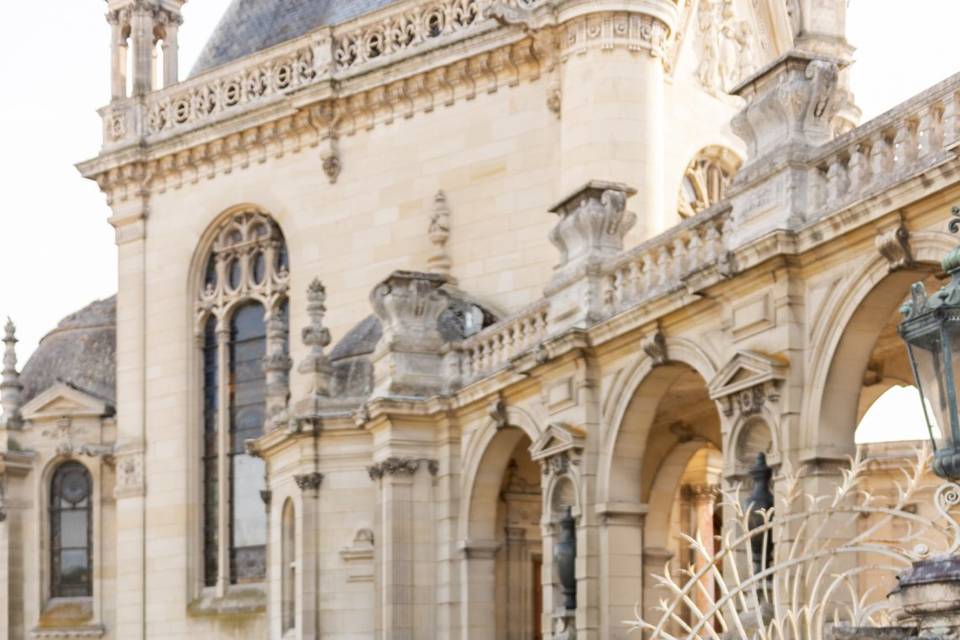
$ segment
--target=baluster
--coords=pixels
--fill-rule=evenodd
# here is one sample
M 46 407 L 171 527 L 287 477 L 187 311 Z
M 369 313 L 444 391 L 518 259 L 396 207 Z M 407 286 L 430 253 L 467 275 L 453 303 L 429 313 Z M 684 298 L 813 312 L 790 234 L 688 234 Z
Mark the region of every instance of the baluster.
M 656 267 L 652 255 L 649 251 L 642 255 L 643 275 L 643 295 L 645 295 L 656 286 Z
M 699 269 L 702 265 L 702 249 L 700 233 L 701 233 L 701 227 L 694 227 L 689 230 L 689 238 L 687 248 L 687 266 L 688 272 L 693 272 Z
M 955 92 L 951 92 L 944 98 L 944 107 L 942 115 L 943 147 L 947 148 L 960 140 L 960 95 Z
M 893 161 L 895 171 L 901 171 L 907 168 L 916 160 L 917 148 L 914 123 L 912 120 L 903 120 L 898 124 L 893 141 L 894 156 Z
M 848 168 L 848 188 L 850 193 L 857 194 L 864 190 L 869 184 L 870 177 L 867 156 L 864 149 L 864 143 L 858 141 L 854 146 L 850 158 Z
M 892 168 L 891 164 L 892 152 L 890 141 L 886 133 L 881 132 L 873 143 L 871 149 L 871 173 L 873 177 L 874 186 L 885 179 L 889 174 Z
M 613 314 L 622 295 L 622 286 L 617 283 L 621 280 L 620 271 L 617 269 L 614 273 L 607 275 L 604 279 L 602 297 L 605 315 L 609 315 Z
M 641 263 L 635 259 L 630 261 L 628 268 L 628 284 L 624 293 L 624 298 L 623 303 L 626 304 L 631 301 L 636 300 L 639 295 L 641 284 Z
M 826 174 L 827 192 L 827 203 L 832 205 L 836 203 L 846 195 L 847 183 L 846 169 L 843 164 L 842 159 L 838 157 L 833 157 Z
M 706 223 L 705 242 L 703 260 L 703 264 L 709 265 L 714 263 L 719 259 L 720 251 L 721 236 L 716 222 L 711 220 Z
M 665 247 L 661 247 L 658 253 L 657 259 L 656 280 L 655 288 L 667 287 L 669 280 L 669 276 L 670 258 L 668 249 Z
M 674 240 L 672 244 L 673 263 L 672 276 L 673 282 L 681 282 L 686 273 L 687 257 L 686 245 L 682 234 L 679 234 Z
M 918 126 L 918 151 L 920 157 L 926 157 L 934 154 L 938 152 L 942 149 L 943 138 L 942 119 L 942 106 L 939 104 L 930 105 L 924 109 L 921 115 Z

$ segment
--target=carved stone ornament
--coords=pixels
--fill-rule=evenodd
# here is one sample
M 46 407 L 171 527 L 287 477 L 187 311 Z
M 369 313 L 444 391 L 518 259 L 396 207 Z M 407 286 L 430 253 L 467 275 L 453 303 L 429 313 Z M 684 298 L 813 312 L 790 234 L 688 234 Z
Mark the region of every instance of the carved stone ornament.
M 377 480 L 381 479 L 385 476 L 396 475 L 407 475 L 411 476 L 415 474 L 422 464 L 426 464 L 427 471 L 433 476 L 437 475 L 439 467 L 436 460 L 424 458 L 410 458 L 390 457 L 380 462 L 372 465 L 368 467 L 368 475 L 373 480 Z
M 745 417 L 759 413 L 766 403 L 779 401 L 781 386 L 786 377 L 787 363 L 784 359 L 752 351 L 740 351 L 717 374 L 708 386 L 710 398 L 717 401 L 724 415 L 728 417 L 738 416 Z
M 396 271 L 374 289 L 370 297 L 371 304 L 383 328 L 383 334 L 373 354 L 375 394 L 417 396 L 432 394 L 443 389 L 446 382 L 443 366 L 443 348 L 445 341 L 439 331 L 438 320 L 449 304 L 448 294 L 440 288 L 448 281 L 443 275 L 420 272 Z
M 268 490 L 260 490 L 260 496 L 265 506 L 270 507 L 272 500 L 272 491 Z
M 747 100 L 747 104 L 732 120 L 731 124 L 735 133 L 747 143 L 747 166 L 774 152 L 782 152 L 789 144 L 819 145 L 829 141 L 832 135 L 832 120 L 840 105 L 837 90 L 839 69 L 835 62 L 810 56 L 806 54 L 793 53 L 785 57 L 754 80 L 738 89 L 738 94 Z
M 899 219 L 896 224 L 885 229 L 879 230 L 875 240 L 875 244 L 878 251 L 888 262 L 890 271 L 893 271 L 908 267 L 913 263 L 913 259 L 909 239 L 909 232 Z
M 699 65 L 697 69 L 697 77 L 703 87 L 712 93 L 717 94 L 728 91 L 751 74 L 755 67 L 754 59 L 755 39 L 753 28 L 749 21 L 736 19 L 734 4 L 732 0 L 702 0 L 698 9 L 698 25 Z
M 117 455 L 116 472 L 116 494 L 121 495 L 131 496 L 142 495 L 145 491 L 143 452 L 128 452 Z
M 339 147 L 336 142 L 332 137 L 327 144 L 327 148 L 321 156 L 323 171 L 331 185 L 335 185 L 342 170 L 342 164 L 340 156 Z
M 451 222 L 451 212 L 446 194 L 441 190 L 435 195 L 428 230 L 429 238 L 434 247 L 434 251 L 427 260 L 428 271 L 449 277 L 452 263 L 446 246 L 450 236 Z
M 527 30 L 533 30 L 536 26 L 533 10 L 520 6 L 516 6 L 503 0 L 497 0 L 484 10 L 484 17 L 489 19 L 491 18 L 495 20 L 502 26 L 518 25 L 523 27 Z
M 617 255 L 623 250 L 623 241 L 626 234 L 637 223 L 636 215 L 626 210 L 626 200 L 637 191 L 626 184 L 597 181 L 592 181 L 550 209 L 561 218 L 549 234 L 550 241 L 560 250 L 561 258 L 557 270 L 562 272 L 597 263 Z
M 641 347 L 646 354 L 651 358 L 656 365 L 662 365 L 666 363 L 668 359 L 666 339 L 661 331 L 658 329 L 641 340 Z
M 18 341 L 16 337 L 16 328 L 13 322 L 8 318 L 4 329 L 2 371 L 0 379 L 0 407 L 2 411 L 0 418 L 0 428 L 15 429 L 21 427 L 22 385 L 17 367 L 16 345 Z
M 317 491 L 321 485 L 324 475 L 319 472 L 311 472 L 311 473 L 295 475 L 294 480 L 298 487 L 303 491 Z
M 331 396 L 333 377 L 333 367 L 329 357 L 323 350 L 331 343 L 331 336 L 329 330 L 324 325 L 326 293 L 325 287 L 319 279 L 314 279 L 307 288 L 307 313 L 309 320 L 307 325 L 302 330 L 302 341 L 309 349 L 307 355 L 298 367 L 298 372 L 309 377 L 311 382 L 310 394 L 314 396 L 327 397 Z
M 509 424 L 506 405 L 502 399 L 498 398 L 491 403 L 488 410 L 488 414 L 492 420 L 495 427 L 498 430 L 505 428 Z

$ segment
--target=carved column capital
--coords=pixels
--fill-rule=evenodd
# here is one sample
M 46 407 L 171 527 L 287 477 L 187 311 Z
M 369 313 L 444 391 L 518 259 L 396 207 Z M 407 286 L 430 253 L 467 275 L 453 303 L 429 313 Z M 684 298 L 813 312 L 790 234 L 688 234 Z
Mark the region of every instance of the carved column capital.
M 298 487 L 303 491 L 317 491 L 321 485 L 324 475 L 319 472 L 310 472 L 312 473 L 294 475 L 294 480 Z
M 367 468 L 368 474 L 371 480 L 379 480 L 386 476 L 402 475 L 413 476 L 420 468 L 422 464 L 425 465 L 429 473 L 433 476 L 437 475 L 439 468 L 438 461 L 426 458 L 412 458 L 390 457 L 382 461 L 372 465 Z

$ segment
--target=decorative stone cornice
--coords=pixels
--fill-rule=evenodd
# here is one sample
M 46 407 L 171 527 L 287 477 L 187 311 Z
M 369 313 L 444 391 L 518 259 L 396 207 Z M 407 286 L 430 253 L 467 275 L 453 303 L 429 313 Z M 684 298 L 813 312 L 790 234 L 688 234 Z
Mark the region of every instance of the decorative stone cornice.
M 297 486 L 303 491 L 317 491 L 321 485 L 324 475 L 319 472 L 310 472 L 312 473 L 294 475 L 294 480 Z
M 439 470 L 439 466 L 436 460 L 424 458 L 412 458 L 390 457 L 382 461 L 374 464 L 367 468 L 368 474 L 371 480 L 379 480 L 386 476 L 401 475 L 413 476 L 419 469 L 424 463 L 431 476 L 436 476 Z
M 788 365 L 783 359 L 752 351 L 740 351 L 720 370 L 709 384 L 708 389 L 710 398 L 718 402 L 724 415 L 728 417 L 738 416 L 745 417 L 759 413 L 767 402 L 776 402 L 780 396 L 780 387 L 785 379 Z
M 671 27 L 662 17 L 640 12 L 611 11 L 578 16 L 564 23 L 561 54 L 563 60 L 573 55 L 581 54 L 592 48 L 607 50 L 619 48 L 635 51 L 644 51 L 668 64 Z

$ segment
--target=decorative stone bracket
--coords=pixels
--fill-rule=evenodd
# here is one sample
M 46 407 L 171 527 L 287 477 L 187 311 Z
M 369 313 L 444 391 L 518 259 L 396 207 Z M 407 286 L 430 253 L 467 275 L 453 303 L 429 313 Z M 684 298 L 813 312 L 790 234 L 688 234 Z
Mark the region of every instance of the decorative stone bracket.
M 445 343 L 438 329 L 438 319 L 449 303 L 447 294 L 441 288 L 448 280 L 440 274 L 406 271 L 396 271 L 373 290 L 370 297 L 371 304 L 383 327 L 383 334 L 373 354 L 375 395 L 397 395 L 416 396 L 427 395 L 443 389 L 445 382 L 442 351 Z
M 783 359 L 753 351 L 740 351 L 719 371 L 709 385 L 709 396 L 718 403 L 724 415 L 728 417 L 738 416 L 745 417 L 759 413 L 767 402 L 774 402 L 779 399 L 780 388 L 786 376 L 787 362 Z
M 902 218 L 898 216 L 894 222 L 878 227 L 875 243 L 878 252 L 888 261 L 890 272 L 908 267 L 913 263 L 913 258 L 909 240 L 909 232 L 904 225 Z

